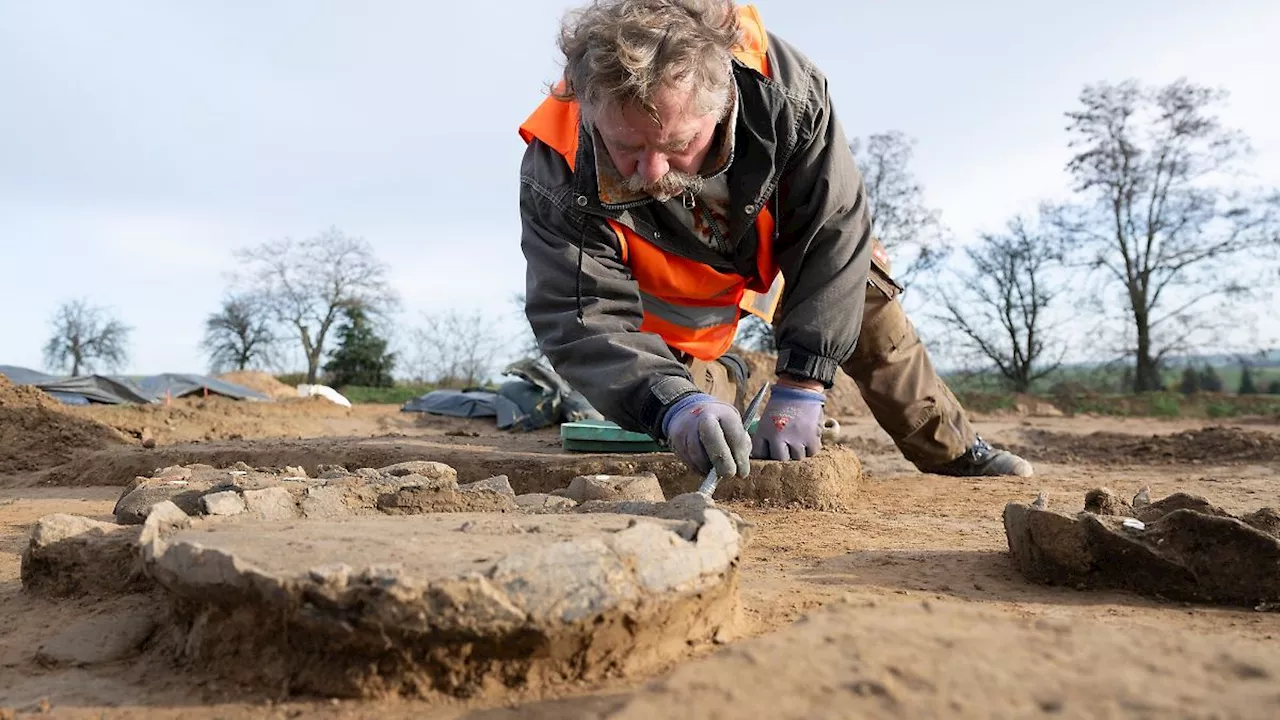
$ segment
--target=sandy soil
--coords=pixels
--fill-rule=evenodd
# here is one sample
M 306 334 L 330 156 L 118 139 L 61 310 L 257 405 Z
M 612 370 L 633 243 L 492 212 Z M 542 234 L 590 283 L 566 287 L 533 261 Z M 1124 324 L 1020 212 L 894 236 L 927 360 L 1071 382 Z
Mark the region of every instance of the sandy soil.
M 58 717 L 562 717 L 647 716 L 635 709 L 703 718 L 718 711 L 712 698 L 736 697 L 734 716 L 860 715 L 874 717 L 988 717 L 1028 715 L 1154 717 L 1276 717 L 1280 710 L 1280 614 L 1172 603 L 1115 592 L 1090 592 L 1028 584 L 1011 567 L 1000 515 L 1008 500 L 1028 501 L 1043 489 L 1054 507 L 1078 508 L 1087 489 L 1106 485 L 1127 496 L 1146 484 L 1155 498 L 1177 490 L 1200 494 L 1233 512 L 1280 505 L 1280 425 L 1239 420 L 1223 431 L 1198 422 L 1124 419 L 991 417 L 978 422 L 985 437 L 1058 462 L 1037 462 L 1038 476 L 1027 479 L 958 479 L 918 474 L 868 418 L 845 418 L 843 439 L 861 454 L 870 476 L 861 505 L 844 514 L 734 504 L 733 509 L 755 524 L 754 540 L 742 569 L 742 623 L 730 646 L 702 659 L 691 656 L 653 677 L 632 677 L 559 691 L 563 697 L 513 695 L 497 706 L 391 700 L 370 703 L 316 702 L 246 696 L 190 669 L 141 659 L 86 669 L 45 668 L 32 659 L 40 643 L 71 620 L 102 609 L 83 601 L 49 602 L 24 595 L 18 579 L 20 555 L 32 523 L 42 515 L 65 512 L 108 518 L 119 487 L 32 487 L 25 476 L 0 477 L 0 707 L 29 712 L 49 706 Z M 226 424 L 247 439 L 260 426 L 268 437 L 404 435 L 462 443 L 508 443 L 528 449 L 553 450 L 554 434 L 504 436 L 484 422 L 417 421 L 390 408 L 358 407 L 353 412 L 308 403 L 308 412 L 281 431 L 268 411 Z M 805 682 L 791 667 L 812 660 L 793 622 L 817 611 L 823 628 L 847 618 L 846 631 L 827 633 L 844 651 L 813 676 L 858 695 L 849 704 L 813 705 L 811 687 L 797 689 L 793 698 L 773 684 L 735 691 L 748 665 L 789 668 L 777 675 Z M 197 412 L 215 412 L 207 405 L 185 416 L 175 410 L 146 409 L 133 416 L 91 407 L 85 412 L 113 427 L 139 421 L 159 431 L 160 444 L 202 439 L 212 431 Z M 1174 694 L 1137 703 L 1133 688 L 1154 681 Z M 1030 667 L 1053 692 L 1028 693 Z M 990 690 L 974 691 L 974 682 L 989 683 Z

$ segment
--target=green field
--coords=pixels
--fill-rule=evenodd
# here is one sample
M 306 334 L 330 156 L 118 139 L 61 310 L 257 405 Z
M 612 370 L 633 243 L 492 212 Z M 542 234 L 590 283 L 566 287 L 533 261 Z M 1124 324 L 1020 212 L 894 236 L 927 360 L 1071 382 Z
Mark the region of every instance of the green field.
M 1048 403 L 1069 415 L 1080 414 L 1144 417 L 1180 417 L 1213 419 L 1249 416 L 1280 417 L 1280 394 L 1267 394 L 1272 382 L 1280 383 L 1280 366 L 1254 367 L 1251 371 L 1258 394 L 1237 395 L 1242 372 L 1240 365 L 1228 365 L 1213 368 L 1224 386 L 1221 393 L 1197 392 L 1187 396 L 1179 391 L 1184 368 L 1170 368 L 1163 373 L 1166 391 L 1136 394 L 1127 391 L 1127 372 L 1117 367 L 1067 368 L 1057 371 L 1037 382 L 1028 396 L 1018 397 L 1008 391 L 1001 378 L 991 373 L 952 373 L 944 377 L 966 407 L 979 412 L 990 412 L 1015 409 L 1017 405 L 1032 402 Z
M 372 404 L 391 404 L 402 405 L 412 399 L 436 389 L 434 385 L 418 384 L 398 384 L 393 387 L 373 387 L 351 386 L 341 388 L 340 392 L 353 403 Z
M 1109 367 L 1091 368 L 1067 368 L 1054 372 L 1037 382 L 1032 389 L 1033 394 L 1048 394 L 1061 384 L 1071 384 L 1092 391 L 1103 393 L 1127 393 L 1125 372 L 1121 369 Z M 971 373 L 957 372 L 943 375 L 947 382 L 956 392 L 971 391 L 998 392 L 1007 388 L 1000 377 L 992 373 Z M 1238 390 L 1242 373 L 1238 364 L 1213 368 L 1222 381 L 1224 393 L 1233 394 Z M 1266 393 L 1271 382 L 1280 382 L 1280 367 L 1269 366 L 1252 368 L 1253 381 L 1260 393 Z M 1163 376 L 1166 390 L 1177 391 L 1180 385 L 1183 371 L 1180 367 L 1165 370 Z

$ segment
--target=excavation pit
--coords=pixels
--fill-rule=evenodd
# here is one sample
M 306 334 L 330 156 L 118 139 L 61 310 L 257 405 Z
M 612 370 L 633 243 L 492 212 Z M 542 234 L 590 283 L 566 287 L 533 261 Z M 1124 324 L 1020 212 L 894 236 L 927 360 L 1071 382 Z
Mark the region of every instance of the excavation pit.
M 50 472 L 41 481 L 50 484 L 130 485 L 137 476 L 149 476 L 160 467 L 200 464 L 210 468 L 226 468 L 240 462 L 245 469 L 291 467 L 312 477 L 326 477 L 323 468 L 343 467 L 352 473 L 409 461 L 431 460 L 455 468 L 457 483 L 468 484 L 505 474 L 516 494 L 548 493 L 567 488 L 576 477 L 598 475 L 636 476 L 652 472 L 667 498 L 698 489 L 703 477 L 686 469 L 672 453 L 620 454 L 574 454 L 507 450 L 505 438 L 482 438 L 467 444 L 432 441 L 416 438 L 380 438 L 212 443 L 167 446 L 149 450 L 130 448 L 88 454 Z M 844 512 L 858 505 L 866 483 L 860 458 L 850 449 L 832 445 L 825 447 L 818 456 L 799 462 L 752 461 L 749 478 L 722 478 L 715 496 L 717 500 L 734 500 Z M 148 495 L 137 507 L 144 508 L 154 499 Z M 140 513 L 135 512 L 133 522 L 141 522 Z

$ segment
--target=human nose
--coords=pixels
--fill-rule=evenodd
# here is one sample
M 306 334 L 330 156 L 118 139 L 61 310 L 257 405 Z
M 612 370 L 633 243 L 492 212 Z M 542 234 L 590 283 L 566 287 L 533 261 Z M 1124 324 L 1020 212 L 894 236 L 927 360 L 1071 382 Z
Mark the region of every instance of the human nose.
M 641 178 L 647 183 L 652 183 L 656 182 L 669 172 L 670 167 L 667 159 L 665 155 L 660 153 L 646 153 L 639 161 Z

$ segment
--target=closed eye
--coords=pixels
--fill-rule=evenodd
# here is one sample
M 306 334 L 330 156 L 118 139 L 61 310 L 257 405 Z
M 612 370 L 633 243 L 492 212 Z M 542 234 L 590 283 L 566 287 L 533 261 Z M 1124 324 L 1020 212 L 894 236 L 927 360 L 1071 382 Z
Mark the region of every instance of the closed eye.
M 689 151 L 699 136 L 695 134 L 695 136 L 685 141 L 675 144 L 668 145 L 665 149 L 668 152 L 676 154 L 683 154 L 689 152 Z

